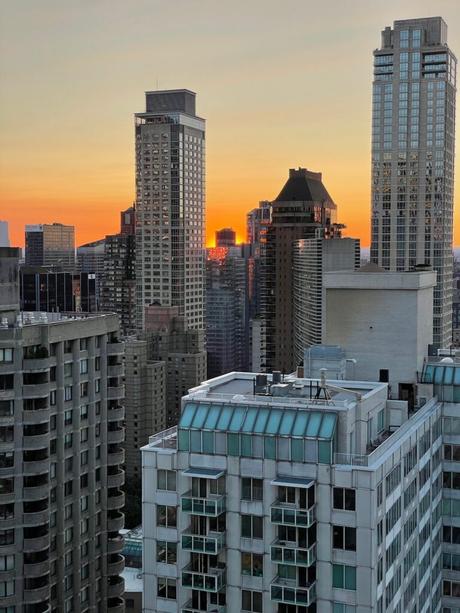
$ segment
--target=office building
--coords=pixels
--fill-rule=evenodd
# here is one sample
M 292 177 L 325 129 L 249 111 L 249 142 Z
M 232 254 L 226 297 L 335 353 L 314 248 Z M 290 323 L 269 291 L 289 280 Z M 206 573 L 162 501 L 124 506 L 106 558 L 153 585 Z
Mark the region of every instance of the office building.
M 439 402 L 425 385 L 418 412 L 409 414 L 406 402 L 388 399 L 387 383 L 344 381 L 315 380 L 250 373 L 232 373 L 204 383 L 185 396 L 179 426 L 152 437 L 143 451 L 144 533 L 143 557 L 145 613 L 202 611 L 300 613 L 440 611 L 443 593 L 447 606 L 454 606 L 457 591 L 456 554 L 458 547 L 454 494 L 443 488 L 443 481 L 453 478 L 452 468 L 443 465 L 443 457 L 454 452 L 452 432 L 458 430 L 457 407 Z M 443 527 L 443 513 L 449 516 Z
M 6 221 L 1 221 L 0 219 L 0 247 L 8 247 L 10 246 L 9 235 L 8 222 Z
M 125 421 L 126 431 L 124 447 L 125 451 L 125 470 L 127 482 L 131 482 L 136 479 L 140 481 L 141 475 L 141 459 L 140 448 L 147 443 L 150 435 L 166 428 L 166 361 L 153 360 L 149 359 L 149 350 L 148 341 L 129 336 L 125 341 Z
M 77 266 L 79 271 L 94 275 L 96 292 L 96 303 L 98 308 L 100 307 L 101 297 L 101 288 L 104 271 L 105 238 L 82 245 L 77 248 Z
M 383 30 L 380 48 L 374 52 L 372 159 L 372 200 L 371 261 L 387 269 L 400 271 L 413 269 L 418 265 L 430 265 L 437 271 L 437 283 L 434 294 L 434 345 L 442 348 L 450 345 L 452 336 L 452 258 L 456 69 L 457 60 L 447 45 L 447 26 L 441 17 L 398 21 Z
M 324 342 L 328 345 L 338 345 L 346 351 L 347 358 L 354 359 L 353 377 L 359 380 L 388 382 L 391 398 L 407 400 L 411 409 L 416 399 L 417 373 L 421 372 L 425 357 L 433 340 L 432 317 L 432 300 L 436 274 L 432 271 L 407 272 L 387 271 L 372 263 L 355 271 L 343 271 L 329 272 L 324 275 L 325 301 L 325 333 Z
M 83 312 L 88 313 L 97 311 L 96 277 L 94 273 L 83 272 L 77 273 L 58 271 L 56 267 L 41 267 L 21 266 L 20 271 L 20 308 L 24 311 L 61 312 Z
M 218 249 L 218 247 L 231 247 L 235 246 L 236 242 L 236 232 L 231 228 L 223 228 L 215 232 L 215 245 Z
M 360 262 L 360 244 L 359 239 L 345 238 L 319 238 L 302 239 L 294 243 L 293 262 L 293 295 L 294 354 L 296 365 L 303 363 L 304 350 L 308 347 L 322 343 L 325 330 L 325 314 L 326 302 L 325 289 L 323 283 L 325 273 L 330 271 L 345 270 L 353 270 L 359 268 Z
M 119 532 L 123 525 L 124 495 L 120 488 L 124 483 L 122 442 L 124 437 L 121 375 L 123 346 L 118 339 L 118 322 L 115 315 L 79 315 L 68 319 L 58 313 L 21 313 L 19 309 L 18 264 L 19 250 L 0 248 L 0 419 L 1 507 L 0 520 L 2 585 L 0 607 L 5 611 L 43 613 L 124 612 L 122 572 L 124 563 L 121 553 L 124 544 Z
M 119 315 L 121 328 L 124 334 L 133 334 L 136 330 L 136 253 L 135 230 L 135 207 L 131 207 L 121 213 L 121 222 L 119 234 L 105 236 L 104 265 L 101 289 L 101 310 L 105 312 L 115 312 Z
M 204 329 L 205 203 L 205 121 L 195 114 L 195 93 L 184 89 L 176 90 L 146 92 L 146 112 L 136 114 L 135 136 L 136 146 L 136 260 L 138 329 L 144 329 L 144 308 L 155 303 L 166 307 L 178 306 L 180 315 L 185 317 L 190 329 Z
M 262 247 L 262 259 L 260 275 L 261 290 L 260 301 L 260 312 L 263 322 L 262 336 L 265 349 L 262 368 L 267 371 L 275 369 L 290 373 L 295 367 L 294 348 L 293 293 L 293 270 L 294 244 L 297 240 L 316 237 L 320 231 L 320 236 L 329 237 L 340 235 L 340 229 L 336 222 L 336 205 L 332 200 L 322 182 L 322 175 L 302 168 L 290 170 L 288 179 L 277 198 L 272 202 L 271 213 L 271 222 L 266 229 L 265 242 Z
M 25 264 L 29 266 L 56 266 L 66 271 L 75 272 L 75 230 L 73 226 L 69 226 L 58 223 L 51 224 L 25 225 Z
M 215 247 L 207 250 L 206 273 L 206 346 L 208 357 L 208 379 L 231 371 L 243 371 L 249 369 L 249 315 L 248 292 L 248 270 L 249 262 L 247 246 L 241 245 L 232 247 Z
M 206 355 L 204 335 L 204 331 L 189 328 L 184 316 L 180 316 L 178 307 L 164 307 L 153 305 L 145 309 L 145 332 L 139 336 L 148 342 L 148 358 L 153 361 L 164 362 L 166 371 L 166 426 L 169 427 L 177 424 L 180 413 L 181 399 L 188 390 L 200 384 L 206 377 Z

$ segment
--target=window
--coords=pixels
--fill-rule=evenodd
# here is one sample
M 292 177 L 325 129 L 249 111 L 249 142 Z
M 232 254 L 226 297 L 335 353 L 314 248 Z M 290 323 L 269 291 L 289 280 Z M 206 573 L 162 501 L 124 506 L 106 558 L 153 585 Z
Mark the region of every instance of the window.
M 460 584 L 459 582 L 444 580 L 443 583 L 443 595 L 445 596 L 456 597 L 460 597 Z
M 0 571 L 6 571 L 13 570 L 15 565 L 14 560 L 14 555 L 2 555 L 4 556 L 0 556 Z
M 242 478 L 242 500 L 263 500 L 263 479 Z
M 82 359 L 80 362 L 80 374 L 87 374 L 88 372 L 88 360 L 86 359 Z
M 385 479 L 385 492 L 387 496 L 397 487 L 401 480 L 401 467 L 399 463 L 395 468 L 392 469 Z
M 158 470 L 157 475 L 157 489 L 160 490 L 176 491 L 176 472 L 169 470 Z
M 9 529 L 11 530 L 0 530 L 0 546 L 14 544 L 14 529 Z
M 157 505 L 157 526 L 172 527 L 176 527 L 177 516 L 176 507 L 161 505 Z
M 353 489 L 343 488 L 339 488 L 335 487 L 333 490 L 333 506 L 335 509 L 339 509 L 351 511 L 356 511 L 355 490 Z
M 350 605 L 343 603 L 335 601 L 334 603 L 333 601 L 333 606 L 332 613 L 355 613 L 356 609 L 355 605 Z
M 260 592 L 246 590 L 242 590 L 242 601 L 241 605 L 242 611 L 254 612 L 258 613 L 262 613 L 262 593 Z
M 65 401 L 73 400 L 72 399 L 72 387 L 70 386 L 66 386 L 64 389 L 65 395 L 64 397 Z
M 356 568 L 351 566 L 345 565 L 333 564 L 333 587 L 347 589 L 352 590 L 356 590 Z
M 177 560 L 177 542 L 161 541 L 157 541 L 157 562 L 169 564 L 176 564 Z
M 4 348 L 0 349 L 0 362 L 6 362 L 11 363 L 13 360 L 13 349 L 9 348 Z
M 157 590 L 157 596 L 160 598 L 175 600 L 176 598 L 176 580 L 174 579 L 162 577 L 158 577 Z
M 0 597 L 6 597 L 14 595 L 14 581 L 8 581 L 4 582 L 0 582 Z
M 333 548 L 338 549 L 343 549 L 351 551 L 356 551 L 356 528 L 334 525 L 332 530 L 333 536 Z
M 241 517 L 241 536 L 244 538 L 250 538 L 263 539 L 263 517 L 252 515 L 244 515 L 244 513 Z
M 263 555 L 259 554 L 255 554 L 250 552 L 241 552 L 241 573 L 244 575 L 249 575 L 253 576 L 262 577 L 263 575 Z

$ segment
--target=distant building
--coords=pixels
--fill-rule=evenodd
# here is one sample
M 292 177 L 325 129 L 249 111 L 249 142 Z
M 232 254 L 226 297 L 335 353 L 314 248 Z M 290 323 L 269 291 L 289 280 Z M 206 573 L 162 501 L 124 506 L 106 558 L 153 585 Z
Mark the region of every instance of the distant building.
M 215 247 L 231 247 L 235 246 L 236 242 L 236 232 L 231 228 L 224 228 L 215 232 Z
M 145 331 L 140 337 L 148 341 L 148 356 L 151 361 L 164 361 L 166 370 L 166 428 L 177 424 L 180 412 L 181 398 L 189 389 L 194 387 L 206 378 L 206 355 L 204 335 L 204 331 L 188 328 L 185 316 L 180 316 L 178 307 L 164 307 L 152 305 L 146 308 L 145 317 Z
M 82 272 L 78 273 L 64 272 L 57 269 L 59 267 L 38 267 L 22 266 L 20 270 L 20 285 L 21 311 L 67 312 L 80 312 L 93 313 L 97 311 L 96 279 L 95 273 Z
M 9 235 L 8 222 L 6 221 L 1 221 L 0 219 L 0 247 L 8 247 L 10 246 Z
M 208 379 L 234 370 L 240 371 L 249 369 L 249 346 L 248 257 L 245 257 L 247 251 L 242 244 L 231 248 L 219 247 L 207 250 L 206 275 L 206 345 L 208 356 Z
M 121 222 L 120 233 L 106 236 L 104 242 L 105 246 L 104 255 L 104 267 L 101 288 L 101 310 L 105 312 L 116 312 L 119 316 L 122 330 L 124 334 L 133 334 L 136 330 L 136 256 L 135 223 L 135 209 L 131 207 L 121 213 Z
M 0 595 L 0 606 L 5 611 L 48 613 L 52 611 L 67 612 L 99 611 L 118 613 L 124 612 L 124 582 L 121 576 L 124 564 L 122 539 L 124 495 L 120 488 L 124 482 L 122 441 L 124 437 L 122 367 L 123 344 L 119 342 L 118 320 L 114 315 L 80 314 L 70 318 L 57 313 L 23 313 L 19 309 L 18 264 L 19 250 L 1 247 L 0 252 L 0 460 L 2 591 Z
M 305 349 L 310 346 L 322 343 L 325 330 L 325 290 L 323 284 L 324 274 L 329 271 L 344 270 L 353 270 L 359 268 L 360 262 L 360 239 L 344 238 L 313 238 L 299 240 L 294 243 L 293 262 L 293 292 L 292 296 L 293 308 L 295 366 L 302 363 Z
M 353 377 L 359 380 L 389 382 L 391 398 L 407 400 L 412 409 L 416 397 L 417 375 L 421 372 L 425 358 L 433 341 L 432 318 L 432 295 L 437 273 L 431 271 L 409 272 L 386 271 L 373 263 L 353 272 L 347 271 L 329 272 L 324 275 L 324 285 L 326 296 L 326 306 L 325 345 L 338 345 L 345 349 L 347 358 L 354 358 Z
M 166 307 L 178 306 L 180 315 L 186 318 L 187 326 L 191 329 L 204 329 L 205 225 L 205 121 L 197 116 L 195 110 L 195 93 L 185 89 L 146 92 L 146 111 L 135 114 L 136 170 L 136 265 L 138 330 L 144 329 L 144 309 L 154 302 Z
M 74 226 L 69 226 L 58 223 L 51 224 L 25 225 L 25 264 L 29 266 L 57 266 L 66 271 L 75 272 L 75 231 Z
M 302 168 L 290 170 L 288 179 L 277 198 L 272 202 L 271 213 L 271 221 L 266 230 L 265 242 L 262 247 L 260 278 L 261 285 L 260 312 L 263 322 L 262 335 L 265 351 L 262 368 L 268 371 L 275 369 L 285 372 L 292 372 L 295 367 L 293 306 L 294 278 L 293 271 L 295 242 L 301 239 L 314 238 L 319 231 L 325 237 L 340 235 L 340 227 L 336 225 L 336 206 L 322 183 L 322 175 Z
M 142 531 L 142 525 L 134 529 L 125 531 L 123 535 L 125 544 L 122 552 L 125 559 L 125 567 L 122 574 L 125 584 L 125 594 L 124 594 L 126 609 L 126 613 L 142 613 L 142 595 L 143 591 L 142 570 L 142 546 L 143 542 Z
M 96 297 L 97 304 L 99 309 L 101 297 L 100 295 L 101 291 L 102 279 L 104 272 L 104 263 L 105 239 L 102 239 L 82 245 L 77 248 L 77 259 L 78 269 L 80 272 L 91 273 L 95 275 Z
M 433 329 L 433 343 L 440 348 L 449 347 L 452 337 L 452 260 L 456 76 L 457 60 L 447 44 L 447 25 L 441 17 L 400 20 L 382 31 L 381 46 L 374 51 L 372 158 L 372 202 L 371 261 L 387 269 L 398 271 L 414 269 L 418 265 L 431 265 L 437 272 L 437 284 L 434 292 Z

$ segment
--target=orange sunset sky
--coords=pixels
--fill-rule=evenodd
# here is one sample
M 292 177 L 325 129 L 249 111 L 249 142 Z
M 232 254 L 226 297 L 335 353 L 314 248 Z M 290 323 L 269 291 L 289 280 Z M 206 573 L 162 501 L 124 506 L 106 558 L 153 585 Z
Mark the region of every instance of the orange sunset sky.
M 217 228 L 231 225 L 237 230 L 239 239 L 244 239 L 245 213 L 264 199 L 274 199 L 285 181 L 290 167 L 304 166 L 323 173 L 323 181 L 339 208 L 338 219 L 347 225 L 347 235 L 361 237 L 363 246 L 369 244 L 370 148 L 372 50 L 380 45 L 380 31 L 396 19 L 442 15 L 449 25 L 449 46 L 460 55 L 460 0 L 324 0 L 230 0 L 129 0 L 17 0 L 0 4 L 0 218 L 9 221 L 12 245 L 23 245 L 24 223 L 60 222 L 76 225 L 78 245 L 118 230 L 119 212 L 134 200 L 134 146 L 133 113 L 144 110 L 144 90 L 188 87 L 197 93 L 197 113 L 207 119 L 207 224 L 208 244 Z M 456 244 L 460 243 L 460 192 L 456 189 Z

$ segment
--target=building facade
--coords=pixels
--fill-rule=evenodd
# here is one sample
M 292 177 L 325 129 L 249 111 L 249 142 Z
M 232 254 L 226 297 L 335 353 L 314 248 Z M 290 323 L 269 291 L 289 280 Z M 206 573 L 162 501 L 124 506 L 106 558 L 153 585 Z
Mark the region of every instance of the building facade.
M 10 246 L 9 235 L 9 228 L 8 223 L 9 222 L 0 220 L 0 247 L 8 247 Z
M 82 245 L 77 248 L 77 265 L 79 271 L 94 275 L 96 292 L 96 300 L 97 308 L 100 309 L 101 297 L 101 289 L 104 271 L 105 238 L 96 241 Z
M 336 206 L 322 183 L 322 175 L 302 168 L 290 170 L 288 180 L 277 198 L 272 202 L 271 213 L 271 223 L 267 226 L 265 242 L 262 246 L 260 278 L 260 310 L 263 321 L 263 342 L 265 349 L 262 368 L 268 371 L 275 369 L 291 373 L 295 366 L 294 351 L 293 290 L 293 267 L 294 245 L 297 240 L 316 237 L 318 231 L 323 236 L 332 236 L 340 234 L 336 221 Z
M 42 613 L 124 612 L 122 572 L 124 563 L 121 553 L 124 543 L 118 532 L 123 526 L 124 495 L 120 489 L 124 482 L 122 442 L 124 438 L 122 368 L 123 344 L 118 341 L 118 323 L 115 315 L 81 315 L 69 318 L 53 313 L 28 314 L 26 319 L 19 310 L 18 249 L 0 249 L 0 471 L 0 538 L 1 582 L 0 607 L 9 612 Z
M 372 200 L 371 261 L 385 268 L 400 271 L 412 269 L 419 264 L 430 264 L 437 272 L 433 317 L 434 344 L 439 347 L 449 347 L 452 336 L 452 256 L 456 71 L 457 60 L 447 45 L 447 26 L 440 16 L 431 18 L 397 21 L 382 32 L 382 45 L 374 53 L 372 156 Z
M 313 345 L 322 344 L 326 323 L 325 319 L 326 297 L 323 281 L 325 272 L 341 270 L 353 270 L 359 268 L 360 262 L 360 239 L 344 238 L 319 238 L 302 239 L 294 243 L 293 268 L 293 291 L 294 351 L 296 365 L 303 363 L 304 350 Z
M 51 224 L 25 225 L 25 264 L 31 266 L 57 266 L 66 271 L 75 272 L 75 230 L 73 226 L 69 226 L 58 223 Z
M 215 245 L 218 249 L 218 247 L 231 247 L 235 246 L 236 242 L 236 232 L 231 228 L 223 228 L 216 231 L 215 234 Z
M 180 315 L 185 316 L 189 328 L 204 329 L 205 197 L 205 122 L 195 114 L 195 94 L 187 90 L 146 92 L 146 112 L 136 114 L 135 136 L 136 142 L 136 260 L 138 329 L 142 330 L 144 326 L 144 308 L 154 303 L 164 306 L 178 306 Z
M 144 612 L 196 612 L 201 611 L 301 613 L 440 612 L 444 593 L 446 606 L 454 607 L 457 584 L 453 573 L 456 536 L 454 494 L 443 489 L 443 457 L 452 452 L 449 432 L 456 428 L 448 409 L 424 388 L 425 402 L 416 413 L 408 414 L 406 402 L 387 400 L 387 384 L 346 381 L 309 380 L 288 376 L 279 382 L 279 376 L 233 373 L 203 384 L 185 397 L 179 426 L 152 437 L 143 451 L 144 527 Z

